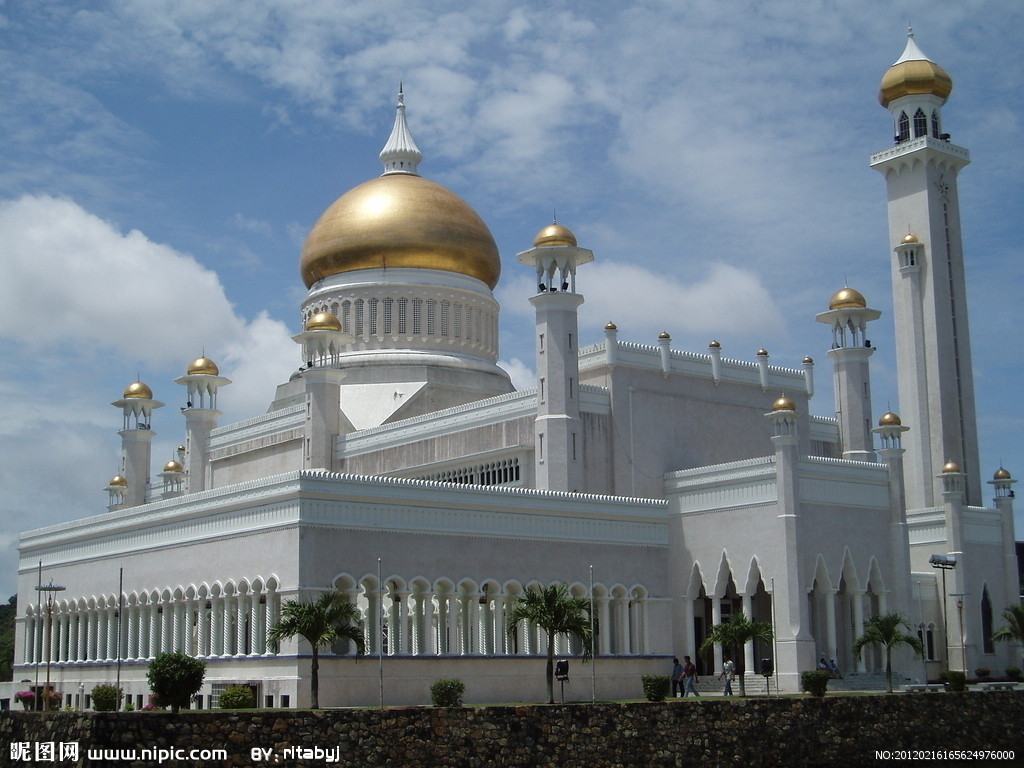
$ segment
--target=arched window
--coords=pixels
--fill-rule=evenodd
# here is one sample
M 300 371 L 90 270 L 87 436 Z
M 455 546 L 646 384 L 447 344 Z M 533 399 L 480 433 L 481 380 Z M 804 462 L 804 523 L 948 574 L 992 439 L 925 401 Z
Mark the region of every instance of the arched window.
M 933 110 L 931 114 L 932 135 L 935 139 L 940 137 L 940 130 L 939 115 L 937 110 Z
M 909 119 L 905 112 L 901 112 L 898 120 L 897 137 L 897 141 L 902 141 L 907 140 L 910 136 Z
M 364 301 L 361 299 L 357 299 L 354 304 L 355 324 L 355 331 L 354 335 L 362 338 L 364 330 L 364 320 L 363 313 Z
M 993 620 L 992 607 L 988 591 L 986 586 L 983 590 L 981 605 L 982 632 L 983 652 L 987 654 L 995 652 L 994 645 L 992 638 L 993 630 Z
M 928 122 L 925 114 L 922 109 L 919 108 L 915 113 L 914 118 L 914 137 L 926 136 L 928 129 Z

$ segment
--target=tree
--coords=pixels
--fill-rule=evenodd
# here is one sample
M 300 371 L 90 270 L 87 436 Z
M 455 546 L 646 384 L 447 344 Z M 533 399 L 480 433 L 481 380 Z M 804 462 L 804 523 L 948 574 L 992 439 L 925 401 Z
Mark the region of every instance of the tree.
M 343 593 L 335 590 L 322 593 L 316 600 L 309 602 L 287 601 L 282 607 L 279 622 L 268 632 L 268 637 L 273 643 L 299 636 L 309 642 L 312 649 L 311 672 L 311 707 L 319 710 L 319 651 L 321 647 L 330 646 L 344 639 L 355 643 L 359 654 L 363 653 L 365 648 L 361 618 L 357 606 L 349 602 Z
M 507 630 L 509 635 L 515 635 L 520 622 L 531 622 L 546 631 L 548 637 L 547 648 L 546 677 L 549 705 L 554 703 L 553 687 L 555 638 L 559 635 L 580 639 L 584 649 L 584 661 L 590 658 L 592 636 L 589 599 L 582 597 L 569 597 L 567 585 L 553 584 L 547 587 L 529 590 L 517 598 L 513 604 L 507 618 Z
M 898 612 L 885 615 L 872 617 L 866 624 L 864 634 L 854 640 L 853 650 L 856 658 L 860 659 L 863 648 L 867 645 L 878 645 L 885 651 L 886 665 L 887 688 L 888 694 L 893 692 L 892 681 L 891 658 L 892 650 L 902 645 L 909 645 L 914 652 L 916 658 L 923 658 L 924 650 L 921 640 L 914 634 L 902 631 L 911 629 L 904 616 Z
M 1006 626 L 1002 627 L 992 635 L 992 640 L 997 642 L 1002 641 L 1024 643 L 1024 605 L 1016 604 L 1005 609 L 1002 613 L 1003 619 L 1007 622 Z
M 206 664 L 201 661 L 182 652 L 177 651 L 172 653 L 159 653 L 150 664 L 147 674 L 147 679 L 161 706 L 170 705 L 172 713 L 178 713 L 182 705 L 187 706 L 192 698 L 201 688 L 205 674 Z
M 748 619 L 742 612 L 734 615 L 714 627 L 699 648 L 699 653 L 703 654 L 712 649 L 714 645 L 721 645 L 724 651 L 728 651 L 737 662 L 743 658 L 743 651 L 746 643 L 755 639 L 767 641 L 771 640 L 773 636 L 773 628 L 769 622 Z M 744 669 L 738 674 L 741 697 L 745 697 Z

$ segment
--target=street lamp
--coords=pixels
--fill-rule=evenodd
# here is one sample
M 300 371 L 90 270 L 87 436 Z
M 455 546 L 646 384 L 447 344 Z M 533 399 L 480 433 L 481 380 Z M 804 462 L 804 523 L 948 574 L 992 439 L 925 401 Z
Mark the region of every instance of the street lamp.
M 50 673 L 50 668 L 52 652 L 52 610 L 54 593 L 66 590 L 66 587 L 61 585 L 54 585 L 51 579 L 48 585 L 42 585 L 35 587 L 40 593 L 47 592 L 47 631 L 46 648 L 47 652 L 46 657 L 46 681 L 43 693 L 43 711 L 48 711 L 49 707 Z
M 951 555 L 932 554 L 929 559 L 929 562 L 933 568 L 941 569 L 942 575 L 942 597 L 943 619 L 943 634 L 945 639 L 946 649 L 946 664 L 949 665 L 948 650 L 949 645 L 948 638 L 948 621 L 946 601 L 947 601 L 946 586 L 946 571 L 954 569 L 957 563 L 956 557 Z M 966 673 L 966 664 L 964 672 Z
M 951 596 L 956 598 L 957 602 L 958 615 L 959 619 L 960 640 L 962 655 L 962 662 L 965 676 L 967 673 L 966 654 L 963 619 L 963 607 L 964 601 L 963 599 L 968 593 L 954 593 Z

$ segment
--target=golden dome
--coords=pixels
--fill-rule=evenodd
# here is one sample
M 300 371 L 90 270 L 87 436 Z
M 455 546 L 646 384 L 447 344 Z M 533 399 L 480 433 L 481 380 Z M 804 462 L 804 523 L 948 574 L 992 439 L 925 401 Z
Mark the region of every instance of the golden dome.
M 163 472 L 168 473 L 176 472 L 177 473 L 184 472 L 184 468 L 179 462 L 175 460 L 171 460 L 164 465 Z
M 769 354 L 767 350 L 763 348 L 762 348 L 760 349 L 759 349 L 757 353 L 756 353 L 758 357 L 768 356 Z
M 716 340 L 712 340 L 709 344 L 709 348 L 720 348 L 721 346 L 720 342 Z
M 814 362 L 813 358 L 809 356 L 805 356 L 802 361 L 804 365 L 805 364 L 809 365 L 814 363 Z
M 124 389 L 123 396 L 124 399 L 153 399 L 153 393 L 149 386 L 140 381 L 136 381 Z
M 865 308 L 867 304 L 865 297 L 858 291 L 846 287 L 836 292 L 829 301 L 829 310 L 851 308 Z
M 659 339 L 669 339 L 671 338 L 670 334 L 666 331 L 664 331 L 659 334 Z
M 540 230 L 534 239 L 533 243 L 534 247 L 559 246 L 577 246 L 577 241 L 573 233 L 568 228 L 553 222 L 552 224 Z
M 900 417 L 896 414 L 890 411 L 883 414 L 880 418 L 878 424 L 880 427 L 893 426 L 901 426 L 902 424 Z
M 483 220 L 462 198 L 440 185 L 416 175 L 406 174 L 388 174 L 357 186 L 337 199 L 322 215 L 308 235 L 300 260 L 300 273 L 307 287 L 328 276 L 362 269 L 413 268 L 444 270 L 475 277 L 494 289 L 500 275 L 500 258 L 494 239 Z
M 1011 475 L 1009 471 L 1004 468 L 1000 467 L 993 475 L 993 480 L 1007 480 L 1011 479 Z
M 796 405 L 794 401 L 783 395 L 774 402 L 772 406 L 772 411 L 796 411 Z
M 941 66 L 929 60 L 923 58 L 900 61 L 888 69 L 881 81 L 878 99 L 882 106 L 888 108 L 891 102 L 903 96 L 911 95 L 930 94 L 945 100 L 952 91 L 953 84 L 950 76 Z
M 321 312 L 313 315 L 305 322 L 305 331 L 315 331 L 319 330 L 338 331 L 342 331 L 342 325 L 336 316 L 329 312 Z
M 943 474 L 951 473 L 961 473 L 961 467 L 953 461 L 949 461 L 943 466 L 942 471 Z
M 127 487 L 128 483 L 127 479 L 121 475 L 118 474 L 111 478 L 109 482 L 109 486 L 114 487 Z
M 196 375 L 200 374 L 205 375 L 219 376 L 219 368 L 213 361 L 203 356 L 193 361 L 187 368 L 187 375 Z
M 919 243 L 919 239 L 914 233 L 909 233 L 904 236 L 901 242 L 902 244 L 906 244 Z
M 609 321 L 605 326 L 605 330 L 617 330 L 617 325 L 613 322 Z

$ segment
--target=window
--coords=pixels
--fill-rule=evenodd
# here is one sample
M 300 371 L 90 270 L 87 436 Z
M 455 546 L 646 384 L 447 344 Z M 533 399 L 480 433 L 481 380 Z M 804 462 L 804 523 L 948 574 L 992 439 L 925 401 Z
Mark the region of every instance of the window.
M 427 300 L 426 335 L 431 336 L 435 334 L 436 301 L 432 300 Z
M 383 331 L 384 335 L 391 335 L 393 332 L 393 298 L 385 298 L 383 301 L 384 326 Z
M 897 135 L 896 138 L 898 142 L 907 140 L 910 136 L 909 119 L 905 112 L 901 112 L 898 121 Z
M 422 316 L 422 299 L 414 299 L 412 303 L 412 332 L 414 335 L 418 335 L 422 334 L 422 324 L 421 320 Z
M 401 298 L 397 300 L 398 308 L 398 322 L 397 333 L 403 335 L 407 333 L 408 300 L 405 298 Z
M 988 591 L 986 586 L 983 590 L 981 605 L 982 635 L 983 641 L 983 653 L 990 654 L 995 652 L 994 644 L 992 640 L 993 628 L 993 620 L 992 607 Z
M 931 114 L 932 134 L 933 138 L 940 138 L 940 127 L 938 111 L 934 109 Z
M 350 301 L 345 301 L 341 306 L 341 318 L 342 330 L 347 333 L 351 333 L 352 330 L 351 325 L 351 311 L 352 307 Z
M 362 299 L 357 299 L 354 306 L 355 320 L 355 336 L 362 337 L 364 332 L 364 328 L 363 307 L 364 303 Z
M 378 331 L 378 299 L 374 298 L 371 298 L 368 303 L 369 313 L 369 334 L 372 336 L 377 335 Z
M 441 302 L 440 325 L 440 335 L 446 337 L 449 335 L 449 312 L 450 306 L 448 302 Z
M 452 336 L 457 339 L 462 338 L 462 329 L 461 325 L 462 315 L 462 306 L 457 304 L 452 306 Z
M 915 113 L 914 118 L 914 137 L 926 136 L 928 131 L 928 124 L 927 119 L 923 110 L 919 108 Z

